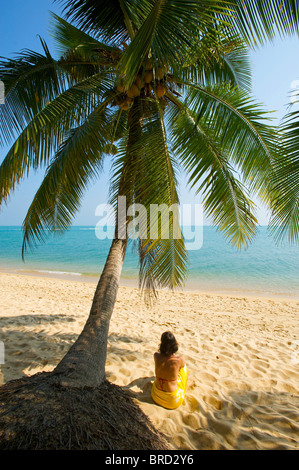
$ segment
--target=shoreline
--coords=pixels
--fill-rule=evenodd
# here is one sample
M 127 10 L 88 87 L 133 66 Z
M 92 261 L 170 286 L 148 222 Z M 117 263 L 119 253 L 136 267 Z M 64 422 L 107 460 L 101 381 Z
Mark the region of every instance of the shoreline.
M 175 293 L 185 293 L 233 297 L 256 299 L 267 299 L 271 300 L 296 302 L 299 301 L 299 295 L 283 293 L 263 293 L 252 290 L 247 290 L 235 288 L 232 286 L 229 288 L 218 288 L 213 289 L 205 288 L 200 288 L 196 283 L 196 281 L 188 281 L 183 288 L 175 290 Z M 97 284 L 100 276 L 86 274 L 66 272 L 46 270 L 37 270 L 10 268 L 4 268 L 0 267 L 0 274 L 11 274 L 49 279 L 53 279 L 92 284 Z M 138 280 L 121 277 L 120 282 L 120 287 L 125 287 L 139 290 L 138 284 Z M 158 289 L 159 292 L 169 291 L 169 289 Z

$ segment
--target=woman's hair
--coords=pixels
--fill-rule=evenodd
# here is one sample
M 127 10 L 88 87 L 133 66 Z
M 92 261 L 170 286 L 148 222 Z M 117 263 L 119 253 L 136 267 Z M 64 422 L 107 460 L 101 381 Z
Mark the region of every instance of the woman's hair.
M 167 331 L 161 335 L 161 341 L 159 351 L 162 354 L 166 355 L 170 355 L 176 353 L 178 350 L 178 344 L 174 336 L 171 332 Z

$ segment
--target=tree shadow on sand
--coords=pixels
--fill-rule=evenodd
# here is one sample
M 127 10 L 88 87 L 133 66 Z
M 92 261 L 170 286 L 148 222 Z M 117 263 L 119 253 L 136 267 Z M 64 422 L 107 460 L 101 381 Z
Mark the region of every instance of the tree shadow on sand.
M 32 370 L 48 368 L 50 370 L 55 367 L 59 360 L 66 353 L 70 346 L 77 339 L 77 334 L 67 333 L 57 330 L 55 334 L 50 334 L 47 330 L 50 323 L 53 324 L 57 323 L 60 327 L 65 323 L 69 323 L 73 320 L 66 315 L 19 315 L 21 316 L 1 317 L 0 322 L 0 339 L 3 343 L 5 352 L 4 363 L 0 365 L 0 385 L 7 382 L 24 376 L 24 369 L 29 371 Z
M 0 341 L 4 342 L 5 350 L 5 359 L 4 364 L 0 364 L 0 386 L 7 382 L 24 376 L 24 368 L 31 376 L 37 369 L 50 371 L 54 368 L 78 337 L 78 333 L 68 333 L 61 331 L 64 324 L 68 325 L 74 321 L 72 317 L 64 314 L 50 315 L 41 315 L 25 315 L 6 317 L 0 317 Z M 144 341 L 141 338 L 113 333 L 108 335 L 108 352 L 121 356 L 128 351 L 120 347 L 120 343 L 140 343 Z M 57 332 L 49 334 L 49 324 L 55 327 L 55 323 L 57 323 Z

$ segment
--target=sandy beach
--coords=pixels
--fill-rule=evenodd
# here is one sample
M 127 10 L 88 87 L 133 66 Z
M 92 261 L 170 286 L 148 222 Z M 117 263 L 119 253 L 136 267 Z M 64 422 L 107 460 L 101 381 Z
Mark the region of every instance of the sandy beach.
M 110 326 L 107 363 L 107 378 L 112 382 L 123 387 L 137 402 L 158 429 L 164 433 L 173 449 L 299 449 L 299 330 L 298 323 L 299 299 L 260 298 L 203 292 L 161 292 L 156 302 L 150 308 L 146 306 L 137 289 L 124 286 L 119 289 L 117 302 Z M 0 339 L 4 346 L 4 364 L 0 364 L 0 384 L 22 376 L 53 369 L 79 334 L 87 318 L 95 287 L 94 283 L 38 276 L 0 273 Z M 152 401 L 150 393 L 154 377 L 153 354 L 158 349 L 161 333 L 170 329 L 176 336 L 190 371 L 185 402 L 176 410 L 163 409 Z

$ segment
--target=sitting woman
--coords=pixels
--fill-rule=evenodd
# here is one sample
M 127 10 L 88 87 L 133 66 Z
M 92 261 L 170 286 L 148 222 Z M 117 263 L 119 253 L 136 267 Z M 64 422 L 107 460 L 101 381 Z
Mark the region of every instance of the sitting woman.
M 153 384 L 151 394 L 154 401 L 165 408 L 170 409 L 178 408 L 182 403 L 184 399 L 186 390 L 188 374 L 188 370 L 183 357 L 175 354 L 178 350 L 178 344 L 173 334 L 167 331 L 162 334 L 159 352 L 154 353 L 155 369 L 156 378 Z

